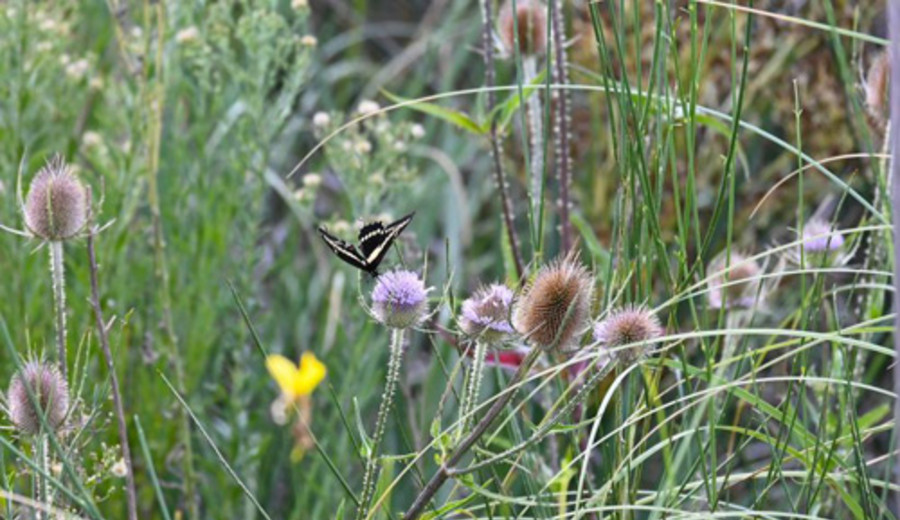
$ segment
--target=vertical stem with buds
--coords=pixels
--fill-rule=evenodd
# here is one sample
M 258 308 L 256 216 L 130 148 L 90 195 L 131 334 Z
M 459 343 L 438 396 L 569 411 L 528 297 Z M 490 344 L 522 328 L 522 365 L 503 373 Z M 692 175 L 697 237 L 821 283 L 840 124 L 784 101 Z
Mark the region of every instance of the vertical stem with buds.
M 518 237 L 515 231 L 513 210 L 502 165 L 502 147 L 497 129 L 496 118 L 492 117 L 490 123 L 490 140 L 495 180 L 499 191 L 504 222 L 516 270 L 516 278 L 521 277 L 524 273 L 524 266 L 519 245 Z M 494 49 L 492 12 L 490 0 L 481 0 L 481 6 L 483 18 L 483 36 L 485 71 L 485 82 L 487 89 L 487 110 L 489 114 L 493 112 L 496 102 L 493 89 L 495 81 L 493 54 Z
M 59 365 L 63 378 L 67 380 L 66 315 L 65 280 L 63 260 L 63 243 L 59 241 L 48 241 L 53 294 L 56 331 L 57 352 Z
M 570 113 L 568 92 L 566 88 L 568 81 L 567 68 L 568 64 L 564 42 L 565 25 L 562 10 L 562 2 L 558 0 L 551 0 L 550 12 L 553 55 L 553 66 L 552 73 L 553 81 L 557 87 L 554 97 L 556 101 L 554 128 L 555 157 L 559 186 L 559 198 L 558 202 L 560 223 L 561 248 L 563 255 L 571 250 L 573 244 L 572 227 L 569 216 L 571 201 L 570 193 L 571 175 L 570 140 Z
M 542 227 L 540 223 L 542 219 L 544 176 L 543 110 L 540 93 L 536 90 L 527 97 L 527 115 L 528 119 L 531 154 L 530 161 L 531 170 L 532 212 L 532 218 L 537 222 L 538 236 L 540 238 Z M 531 86 L 537 76 L 537 63 L 535 55 L 525 55 L 523 61 L 524 84 Z
M 363 489 L 357 512 L 356 519 L 362 519 L 367 516 L 369 506 L 373 496 L 377 479 L 378 455 L 383 438 L 387 420 L 391 412 L 402 363 L 404 336 L 405 329 L 393 329 L 390 350 L 390 354 L 385 384 L 379 408 L 372 442 L 369 451 L 363 481 Z
M 475 348 L 473 361 L 470 368 L 463 400 L 462 406 L 460 410 L 459 430 L 461 434 L 467 430 L 469 425 L 473 419 L 471 415 L 477 401 L 483 378 L 484 367 L 487 347 L 487 343 L 483 341 L 477 341 Z
M 43 510 L 38 510 L 36 517 L 39 520 L 49 519 L 51 514 L 47 512 L 52 508 L 52 502 L 50 494 L 48 480 L 45 475 L 50 475 L 49 451 L 47 433 L 40 433 L 37 445 L 41 473 L 36 473 L 38 501 L 44 508 Z

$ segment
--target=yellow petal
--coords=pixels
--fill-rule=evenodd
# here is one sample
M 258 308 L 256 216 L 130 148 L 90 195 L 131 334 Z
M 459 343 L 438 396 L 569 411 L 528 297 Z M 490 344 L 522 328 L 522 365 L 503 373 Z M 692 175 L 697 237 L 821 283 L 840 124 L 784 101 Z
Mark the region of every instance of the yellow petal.
M 285 357 L 280 355 L 275 354 L 267 356 L 266 361 L 266 366 L 269 372 L 279 387 L 281 391 L 289 400 L 293 400 L 297 394 L 295 391 L 296 383 L 299 377 L 299 372 L 297 366 L 291 361 Z
M 294 381 L 293 391 L 295 395 L 301 396 L 310 394 L 322 380 L 326 374 L 326 367 L 310 352 L 305 352 L 301 357 L 299 370 Z

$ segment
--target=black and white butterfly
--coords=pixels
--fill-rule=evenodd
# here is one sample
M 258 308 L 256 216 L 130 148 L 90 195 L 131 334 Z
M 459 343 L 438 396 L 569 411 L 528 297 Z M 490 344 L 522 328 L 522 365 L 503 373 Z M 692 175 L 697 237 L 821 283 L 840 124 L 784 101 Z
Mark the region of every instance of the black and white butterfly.
M 378 274 L 377 269 L 393 242 L 409 224 L 414 217 L 415 211 L 394 222 L 385 225 L 380 221 L 374 221 L 363 226 L 358 235 L 359 247 L 349 243 L 328 233 L 323 227 L 318 227 L 318 232 L 326 244 L 339 259 L 377 278 Z

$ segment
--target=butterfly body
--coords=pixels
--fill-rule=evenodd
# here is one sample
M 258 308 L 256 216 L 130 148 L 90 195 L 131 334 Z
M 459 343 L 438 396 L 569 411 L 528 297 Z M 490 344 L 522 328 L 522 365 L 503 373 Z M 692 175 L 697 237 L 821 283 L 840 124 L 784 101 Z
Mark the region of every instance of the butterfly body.
M 413 212 L 392 223 L 385 224 L 380 221 L 374 221 L 363 226 L 358 235 L 358 247 L 327 232 L 324 227 L 319 227 L 318 231 L 324 242 L 339 259 L 367 273 L 374 277 L 378 276 L 378 267 L 394 241 L 409 224 L 415 213 Z

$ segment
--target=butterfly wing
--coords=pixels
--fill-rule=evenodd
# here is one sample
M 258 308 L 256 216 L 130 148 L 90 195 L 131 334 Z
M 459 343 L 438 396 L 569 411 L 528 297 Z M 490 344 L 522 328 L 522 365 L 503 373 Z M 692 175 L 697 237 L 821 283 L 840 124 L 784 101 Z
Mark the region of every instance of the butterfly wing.
M 370 272 L 370 269 L 366 261 L 365 257 L 360 254 L 356 247 L 349 243 L 328 233 L 325 229 L 320 227 L 318 232 L 331 251 L 343 261 L 355 267 L 364 271 Z
M 373 223 L 363 228 L 360 233 L 360 248 L 362 249 L 365 260 L 370 269 L 373 274 L 390 248 L 393 242 L 411 221 L 415 213 L 413 212 L 392 223 L 385 226 L 378 222 Z M 369 233 L 365 235 L 364 231 L 371 227 Z

